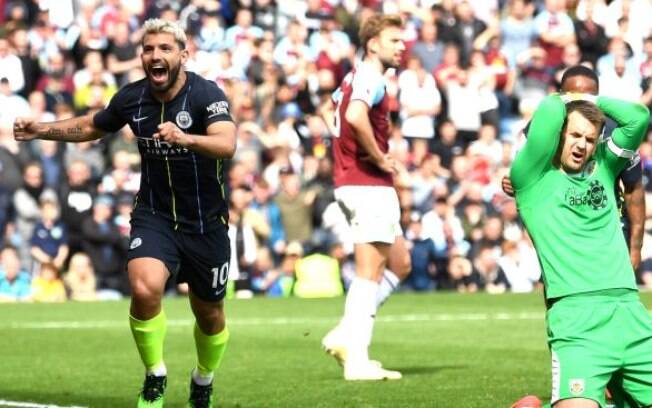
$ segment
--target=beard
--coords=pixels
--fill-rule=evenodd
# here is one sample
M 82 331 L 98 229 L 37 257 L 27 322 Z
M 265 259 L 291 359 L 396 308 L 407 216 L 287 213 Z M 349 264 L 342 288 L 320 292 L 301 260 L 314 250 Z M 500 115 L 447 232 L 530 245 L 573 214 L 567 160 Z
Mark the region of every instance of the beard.
M 146 71 L 149 81 L 150 85 L 155 92 L 163 93 L 167 91 L 175 84 L 181 69 L 181 64 L 180 63 L 175 66 L 168 69 L 168 78 L 166 82 L 162 84 L 157 84 L 152 80 L 150 71 Z
M 391 68 L 398 69 L 400 66 L 400 60 L 398 63 L 394 62 L 394 61 L 393 57 L 390 57 L 386 58 L 380 58 L 380 61 L 385 71 Z

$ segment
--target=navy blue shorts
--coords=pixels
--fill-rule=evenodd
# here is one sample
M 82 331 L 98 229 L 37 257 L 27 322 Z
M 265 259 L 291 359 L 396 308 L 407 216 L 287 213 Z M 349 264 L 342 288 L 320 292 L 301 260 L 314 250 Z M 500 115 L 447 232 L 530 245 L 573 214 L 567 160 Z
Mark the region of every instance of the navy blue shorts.
M 145 257 L 149 257 L 161 260 L 178 283 L 187 282 L 192 293 L 204 301 L 218 301 L 224 299 L 229 273 L 230 247 L 227 226 L 220 224 L 218 228 L 207 232 L 203 234 L 182 232 L 174 229 L 174 224 L 168 220 L 156 215 L 142 211 L 134 211 L 132 215 L 130 241 L 128 253 L 128 260 Z

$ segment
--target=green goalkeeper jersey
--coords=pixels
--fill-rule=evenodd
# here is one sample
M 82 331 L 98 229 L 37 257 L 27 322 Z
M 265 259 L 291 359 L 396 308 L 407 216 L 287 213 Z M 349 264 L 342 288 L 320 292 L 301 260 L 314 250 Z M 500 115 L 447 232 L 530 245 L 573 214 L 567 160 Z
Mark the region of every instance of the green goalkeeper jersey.
M 639 146 L 647 128 L 649 117 L 648 110 L 642 105 L 604 97 L 597 97 L 597 106 L 618 124 L 610 141 L 598 144 L 591 160 L 580 175 L 569 175 L 553 165 L 553 158 L 557 150 L 566 112 L 565 104 L 558 95 L 551 95 L 544 99 L 536 111 L 529 129 L 527 142 L 514 160 L 510 175 L 516 194 L 516 199 L 520 214 L 536 248 L 542 270 L 547 299 L 556 298 L 573 294 L 616 288 L 637 289 L 625 239 L 621 229 L 614 188 L 615 178 L 627 163 L 628 159 Z

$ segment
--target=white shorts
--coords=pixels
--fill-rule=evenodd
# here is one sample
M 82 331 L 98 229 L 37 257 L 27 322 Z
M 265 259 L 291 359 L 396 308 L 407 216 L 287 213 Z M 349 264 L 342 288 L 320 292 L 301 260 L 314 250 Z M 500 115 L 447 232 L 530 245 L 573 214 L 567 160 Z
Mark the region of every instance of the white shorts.
M 354 243 L 363 243 L 380 242 L 393 244 L 397 235 L 402 236 L 402 230 L 400 224 L 400 208 L 397 194 L 393 187 L 379 186 L 344 186 L 334 189 L 335 197 L 340 207 L 344 213 L 351 227 Z

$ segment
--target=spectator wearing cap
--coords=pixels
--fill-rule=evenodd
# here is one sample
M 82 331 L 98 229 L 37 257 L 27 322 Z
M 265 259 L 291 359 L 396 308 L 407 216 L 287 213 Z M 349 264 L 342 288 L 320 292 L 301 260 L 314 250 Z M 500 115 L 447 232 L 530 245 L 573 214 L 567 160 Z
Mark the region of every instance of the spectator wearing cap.
M 99 291 L 108 291 L 113 293 L 117 296 L 126 292 L 127 280 L 125 274 L 126 247 L 118 228 L 112 221 L 112 216 L 114 201 L 112 197 L 105 194 L 97 197 L 93 204 L 92 215 L 82 222 L 82 249 L 92 260 L 94 269 L 96 273 Z
M 57 270 L 61 270 L 69 253 L 69 248 L 67 244 L 67 235 L 66 226 L 60 221 L 60 212 L 58 199 L 55 193 L 50 190 L 40 196 L 40 220 L 36 224 L 30 241 L 31 249 L 30 251 L 35 265 L 49 264 Z

